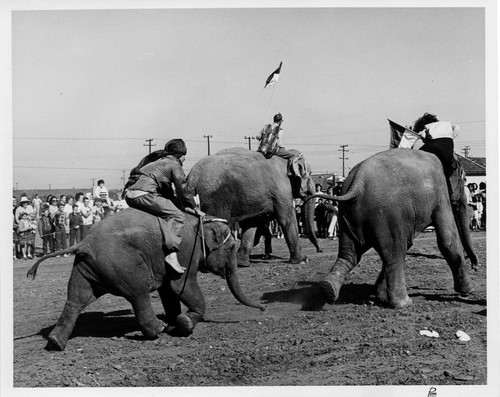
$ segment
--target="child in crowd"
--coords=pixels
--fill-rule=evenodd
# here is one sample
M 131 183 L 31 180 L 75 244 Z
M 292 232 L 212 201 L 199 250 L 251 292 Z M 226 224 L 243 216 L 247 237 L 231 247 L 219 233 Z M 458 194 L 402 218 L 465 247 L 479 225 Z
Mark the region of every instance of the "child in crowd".
M 48 254 L 50 249 L 50 252 L 54 252 L 54 241 L 53 237 L 54 229 L 52 221 L 50 217 L 49 210 L 49 204 L 43 204 L 41 211 L 41 216 L 38 222 L 38 233 L 42 240 L 43 251 L 43 255 Z
M 32 224 L 29 219 L 27 213 L 24 212 L 20 214 L 19 225 L 19 238 L 23 259 L 31 259 L 33 258 L 31 250 L 32 246 L 30 244 L 31 235 L 33 230 L 32 228 Z
M 72 213 L 68 217 L 69 221 L 69 225 L 70 247 L 77 243 L 81 241 L 81 227 L 83 223 L 82 215 L 79 212 L 79 208 L 77 204 L 73 204 L 73 209 Z
M 103 205 L 103 200 L 99 198 L 95 198 L 95 204 L 92 209 L 93 221 L 94 224 L 99 222 L 103 219 L 105 215 L 105 211 Z
M 59 202 L 57 206 L 58 206 L 58 210 L 54 216 L 55 239 L 56 243 L 56 250 L 63 250 L 67 248 L 66 229 L 66 215 L 64 211 L 65 202 Z M 64 254 L 64 258 L 68 256 L 68 254 Z

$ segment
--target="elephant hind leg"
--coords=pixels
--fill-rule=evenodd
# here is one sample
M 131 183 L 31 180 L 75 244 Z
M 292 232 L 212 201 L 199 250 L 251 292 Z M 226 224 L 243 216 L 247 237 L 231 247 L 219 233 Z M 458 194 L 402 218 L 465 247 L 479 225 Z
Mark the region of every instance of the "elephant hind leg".
M 378 241 L 374 247 L 380 256 L 382 261 L 382 268 L 375 285 L 377 300 L 381 303 L 397 309 L 407 307 L 413 303 L 407 292 L 405 273 L 405 259 L 407 248 L 409 244 L 403 237 L 403 231 L 395 231 L 390 240 L 385 237 L 383 241 Z
M 145 294 L 132 298 L 128 298 L 132 306 L 140 328 L 143 334 L 146 338 L 153 339 L 157 337 L 165 328 L 165 324 L 155 316 L 157 315 L 154 312 L 152 307 L 150 293 Z
M 470 276 L 468 267 L 467 267 L 459 237 L 459 233 L 455 224 L 450 209 L 449 213 L 438 213 L 436 216 L 436 221 L 435 223 L 438 248 L 447 262 L 452 272 L 454 283 L 454 290 L 463 295 L 467 295 L 471 293 L 473 289 L 473 285 Z
M 102 295 L 102 292 L 96 293 L 88 280 L 80 272 L 76 264 L 73 268 L 68 285 L 67 299 L 63 310 L 54 328 L 51 332 L 48 337 L 49 342 L 46 348 L 51 349 L 64 350 L 71 333 L 73 330 L 78 317 L 83 309 Z
M 206 303 L 202 292 L 196 280 L 189 280 L 187 286 L 180 292 L 180 300 L 189 310 L 185 313 L 178 314 L 176 321 L 178 334 L 184 335 L 192 333 L 197 323 L 203 319 L 206 309 Z

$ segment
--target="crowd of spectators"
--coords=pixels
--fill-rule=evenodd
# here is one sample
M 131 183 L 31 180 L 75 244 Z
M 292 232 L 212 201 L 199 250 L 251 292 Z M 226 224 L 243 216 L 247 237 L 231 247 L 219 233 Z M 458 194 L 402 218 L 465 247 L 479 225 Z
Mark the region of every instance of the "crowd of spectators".
M 480 182 L 479 186 L 475 183 L 470 183 L 466 185 L 465 193 L 466 192 L 469 210 L 470 224 L 470 229 L 473 231 L 486 230 L 486 182 Z
M 63 194 L 58 197 L 51 195 L 41 198 L 35 193 L 30 199 L 26 194 L 22 194 L 19 200 L 13 195 L 13 259 L 31 259 L 35 256 L 36 240 L 40 241 L 42 250 L 40 256 L 65 249 L 77 243 L 86 235 L 93 225 L 127 207 L 125 200 L 118 194 L 111 198 L 103 180 L 99 180 L 97 185 L 92 192 L 85 193 L 81 192 L 73 196 Z

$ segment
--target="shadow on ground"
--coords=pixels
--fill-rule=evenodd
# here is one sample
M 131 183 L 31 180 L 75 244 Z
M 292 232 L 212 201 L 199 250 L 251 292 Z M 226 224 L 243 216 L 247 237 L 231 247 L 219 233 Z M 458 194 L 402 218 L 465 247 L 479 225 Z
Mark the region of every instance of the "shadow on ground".
M 265 303 L 283 302 L 301 304 L 301 310 L 308 311 L 317 311 L 322 310 L 326 302 L 322 293 L 319 282 L 304 281 L 296 283 L 292 289 L 267 292 L 262 295 L 261 300 Z M 370 300 L 373 289 L 373 285 L 369 284 L 347 284 L 342 286 L 339 297 L 334 304 L 344 304 L 348 303 L 359 304 L 365 304 Z

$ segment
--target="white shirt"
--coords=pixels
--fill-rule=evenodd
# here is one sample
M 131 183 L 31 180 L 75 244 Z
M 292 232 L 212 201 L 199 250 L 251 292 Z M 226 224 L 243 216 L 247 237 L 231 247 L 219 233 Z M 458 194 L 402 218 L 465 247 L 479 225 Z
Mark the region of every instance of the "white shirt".
M 459 126 L 453 124 L 449 122 L 440 121 L 428 124 L 427 124 L 422 132 L 424 134 L 430 139 L 446 138 L 444 137 L 455 139 L 458 135 L 459 130 Z

